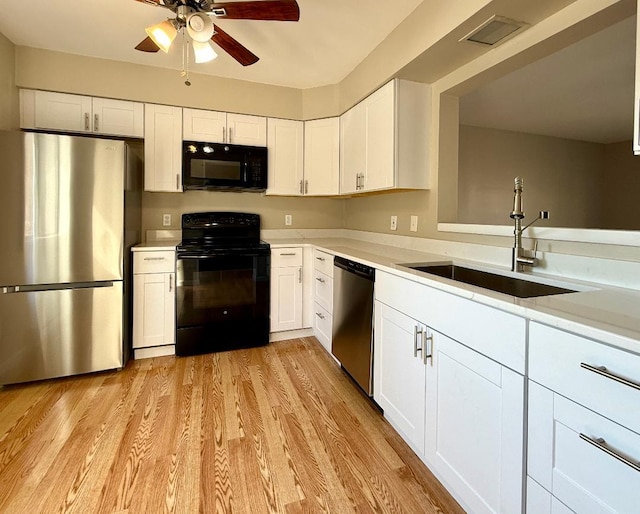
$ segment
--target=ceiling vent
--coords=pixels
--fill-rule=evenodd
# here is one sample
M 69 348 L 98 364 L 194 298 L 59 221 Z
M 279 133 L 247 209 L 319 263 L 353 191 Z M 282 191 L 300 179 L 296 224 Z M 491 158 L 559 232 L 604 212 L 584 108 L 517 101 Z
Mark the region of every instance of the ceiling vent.
M 495 15 L 458 41 L 466 41 L 485 46 L 495 46 L 504 42 L 517 34 L 526 27 L 529 26 L 526 23 L 507 18 Z

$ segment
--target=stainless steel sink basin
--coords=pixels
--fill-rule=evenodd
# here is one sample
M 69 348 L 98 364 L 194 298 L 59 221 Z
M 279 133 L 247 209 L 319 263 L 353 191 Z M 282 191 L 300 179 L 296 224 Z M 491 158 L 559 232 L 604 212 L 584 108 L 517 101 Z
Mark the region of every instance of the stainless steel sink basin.
M 472 285 L 521 298 L 527 298 L 577 292 L 577 291 L 555 286 L 511 277 L 451 264 L 435 264 L 431 265 L 421 264 L 405 264 L 401 266 L 418 271 L 439 276 L 459 282 Z

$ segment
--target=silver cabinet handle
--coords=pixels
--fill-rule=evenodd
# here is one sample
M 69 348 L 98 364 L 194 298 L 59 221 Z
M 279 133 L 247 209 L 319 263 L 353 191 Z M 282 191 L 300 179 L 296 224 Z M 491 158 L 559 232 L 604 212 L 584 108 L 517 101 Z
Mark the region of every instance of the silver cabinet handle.
M 325 319 L 325 316 L 323 314 L 316 312 L 316 316 L 323 320 Z
M 634 381 L 620 376 L 611 372 L 604 366 L 595 366 L 582 362 L 581 361 L 580 367 L 587 370 L 595 373 L 620 383 L 626 385 L 635 389 L 640 390 L 640 383 Z
M 99 131 L 99 116 L 98 114 L 94 114 L 94 131 Z
M 427 336 L 427 331 L 426 328 L 422 333 L 423 364 L 426 365 L 428 359 L 431 359 L 431 365 L 433 365 L 433 335 Z M 431 349 L 427 350 L 427 342 L 430 342 L 430 348 Z
M 171 273 L 169 276 L 169 292 L 172 292 L 173 290 L 173 276 Z
M 323 278 L 317 277 L 316 276 L 316 280 L 321 283 L 325 283 L 325 280 Z
M 146 261 L 163 261 L 166 259 L 163 257 L 144 257 L 143 260 Z
M 233 142 L 232 133 L 232 127 L 229 127 L 228 134 L 229 132 L 229 141 L 227 142 L 231 143 Z
M 298 282 L 301 283 L 302 283 L 302 268 L 298 268 Z
M 356 190 L 359 190 L 359 181 L 360 175 L 358 172 L 356 175 Z
M 299 190 L 301 195 L 304 194 L 303 184 L 303 180 L 300 180 Z
M 600 450 L 622 462 L 640 473 L 640 461 L 634 461 L 630 459 L 624 455 L 608 446 L 606 442 L 603 438 L 592 438 L 580 432 L 579 437 L 583 440 L 594 446 Z
M 420 349 L 418 347 L 418 334 L 422 334 L 422 329 L 421 329 L 416 325 L 414 325 L 414 357 L 417 357 L 417 354 Z
M 176 174 L 176 190 L 179 190 L 180 188 L 180 175 L 178 174 Z
M 89 113 L 85 113 L 84 115 L 85 129 L 86 131 L 90 131 Z
M 226 127 L 223 127 L 223 136 L 222 141 L 223 143 L 226 142 Z
M 317 260 L 324 262 L 325 260 L 325 258 L 321 257 L 316 257 Z
M 293 253 L 281 253 L 278 255 L 283 256 L 295 256 L 298 254 L 291 252 Z
M 304 183 L 304 194 L 308 194 L 308 180 L 305 180 Z

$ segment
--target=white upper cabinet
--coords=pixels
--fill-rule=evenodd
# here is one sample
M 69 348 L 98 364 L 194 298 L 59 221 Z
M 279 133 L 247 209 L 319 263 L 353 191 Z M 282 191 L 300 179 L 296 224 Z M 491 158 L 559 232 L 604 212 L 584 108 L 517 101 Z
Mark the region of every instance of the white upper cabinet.
M 304 122 L 270 118 L 268 122 L 269 184 L 267 194 L 276 195 L 299 196 L 307 195 L 312 196 L 339 195 L 339 157 L 340 153 L 339 118 L 335 117 Z
M 253 146 L 266 146 L 267 134 L 267 125 L 265 117 L 229 113 L 185 108 L 183 112 L 183 139 L 189 141 L 197 141 L 215 143 L 226 143 Z
M 430 185 L 428 154 L 431 105 L 431 90 L 430 85 L 394 79 L 341 116 L 341 193 L 346 194 L 392 189 L 427 189 Z
M 304 194 L 317 196 L 324 195 L 339 195 L 339 159 L 340 153 L 339 118 L 335 117 L 305 122 L 304 139 Z
M 182 192 L 181 178 L 182 174 L 182 108 L 152 104 L 146 104 L 145 109 L 145 143 L 144 147 L 145 158 L 144 187 L 145 191 L 164 192 Z
M 302 194 L 303 190 L 304 171 L 303 166 L 303 148 L 304 126 L 303 122 L 290 120 L 269 118 L 267 122 L 268 173 L 268 187 L 266 193 L 272 195 L 281 195 L 294 196 Z
M 144 109 L 141 103 L 53 92 L 29 90 L 20 90 L 21 108 L 21 129 L 35 129 L 52 130 L 77 133 L 90 133 L 119 136 L 134 137 L 143 137 L 144 133 L 143 115 Z
M 215 143 L 221 143 L 226 142 L 226 112 L 221 112 L 183 108 L 183 139 L 187 141 L 197 141 Z

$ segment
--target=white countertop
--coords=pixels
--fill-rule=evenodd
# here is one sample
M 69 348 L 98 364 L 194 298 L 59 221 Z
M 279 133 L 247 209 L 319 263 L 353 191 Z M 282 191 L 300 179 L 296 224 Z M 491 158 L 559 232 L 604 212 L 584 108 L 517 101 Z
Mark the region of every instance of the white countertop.
M 574 293 L 523 299 L 401 267 L 401 263 L 426 263 L 453 262 L 481 269 L 512 275 L 508 268 L 500 268 L 449 257 L 349 239 L 332 238 L 322 239 L 267 239 L 273 248 L 292 246 L 311 245 L 329 253 L 356 260 L 380 270 L 413 280 L 435 288 L 539 322 L 578 334 L 640 355 L 640 291 L 538 274 L 534 277 L 518 272 L 518 277 L 580 290 Z
M 150 241 L 138 244 L 131 249 L 135 252 L 142 251 L 175 251 L 176 247 L 180 242 L 179 240 L 159 240 L 157 241 Z

